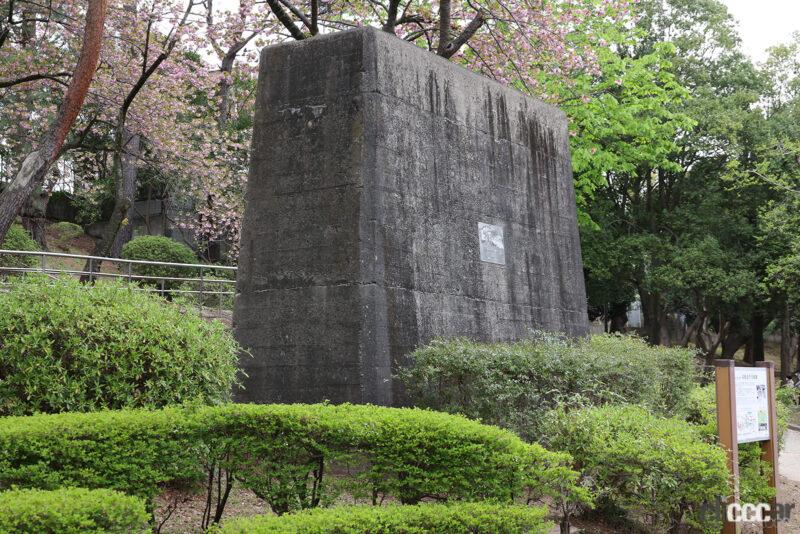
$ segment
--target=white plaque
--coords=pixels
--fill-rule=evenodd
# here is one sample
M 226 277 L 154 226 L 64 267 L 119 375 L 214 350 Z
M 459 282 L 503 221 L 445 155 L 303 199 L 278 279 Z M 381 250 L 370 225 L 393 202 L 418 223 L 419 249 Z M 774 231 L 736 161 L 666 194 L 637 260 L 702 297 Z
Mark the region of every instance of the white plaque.
M 480 257 L 481 261 L 504 265 L 506 264 L 505 257 L 503 227 L 501 226 L 479 222 L 478 226 L 480 253 Z
M 767 374 L 768 368 L 745 368 L 735 367 L 736 416 L 738 443 L 743 443 L 770 440 L 769 417 L 769 407 Z

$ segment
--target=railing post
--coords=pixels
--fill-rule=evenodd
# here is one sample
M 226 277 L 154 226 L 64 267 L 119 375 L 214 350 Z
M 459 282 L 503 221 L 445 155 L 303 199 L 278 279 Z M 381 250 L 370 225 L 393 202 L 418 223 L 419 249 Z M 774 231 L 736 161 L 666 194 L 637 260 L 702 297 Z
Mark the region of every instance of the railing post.
M 93 266 L 93 258 L 89 258 L 89 283 L 92 284 L 93 282 L 93 277 L 94 273 Z
M 43 275 L 46 275 L 46 258 L 45 254 L 42 253 L 40 256 L 40 262 L 41 270 Z
M 198 312 L 202 315 L 202 309 L 204 301 L 204 274 L 203 267 L 200 267 L 200 295 L 198 301 Z
M 132 279 L 132 262 L 128 259 L 127 266 L 128 284 L 131 285 Z

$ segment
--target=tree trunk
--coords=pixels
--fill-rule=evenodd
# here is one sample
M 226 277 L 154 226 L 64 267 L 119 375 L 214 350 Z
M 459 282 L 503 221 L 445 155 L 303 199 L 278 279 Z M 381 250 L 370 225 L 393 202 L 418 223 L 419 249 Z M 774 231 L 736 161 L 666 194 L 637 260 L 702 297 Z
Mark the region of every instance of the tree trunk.
M 728 359 L 734 359 L 736 354 L 741 347 L 749 344 L 750 336 L 745 335 L 739 331 L 732 331 L 722 340 L 722 347 L 721 358 Z
M 797 344 L 796 348 L 797 366 L 795 369 L 795 372 L 800 373 L 800 336 L 798 336 Z
M 607 331 L 610 333 L 620 333 L 624 332 L 628 321 L 628 317 L 627 313 L 628 303 L 618 304 L 620 303 L 611 305 L 608 312 L 609 326 Z
M 644 334 L 650 344 L 658 346 L 661 342 L 661 322 L 662 316 L 660 306 L 660 297 L 658 293 L 649 293 L 640 290 L 639 293 L 642 305 Z
M 140 153 L 140 138 L 139 134 L 133 134 L 126 130 L 123 152 L 121 158 L 121 186 L 117 188 L 114 212 L 126 205 L 128 209 L 114 239 L 113 244 L 109 252 L 109 257 L 120 257 L 122 247 L 133 238 L 133 226 L 134 204 L 136 195 L 138 171 L 137 163 Z
M 781 344 L 780 357 L 781 363 L 780 376 L 785 379 L 791 376 L 792 352 L 791 344 L 792 338 L 791 320 L 792 316 L 791 306 L 787 298 L 784 307 L 784 311 L 782 319 L 781 334 Z
M 706 317 L 705 312 L 700 312 L 695 318 L 688 328 L 680 342 L 680 346 L 687 347 L 690 341 L 695 333 L 701 326 L 704 322 Z
M 115 204 L 113 210 L 100 238 L 95 245 L 92 256 L 108 257 L 115 242 L 120 229 L 124 225 L 128 223 L 127 219 L 129 211 L 132 205 L 132 198 L 131 189 L 135 192 L 135 182 L 132 189 L 125 181 L 123 174 L 123 162 L 125 147 L 125 140 L 132 140 L 133 136 L 125 127 L 125 113 L 120 113 L 116 127 L 112 171 L 112 175 L 115 185 Z M 81 282 L 88 282 L 95 272 L 99 272 L 102 262 L 97 260 L 86 260 L 83 271 L 88 274 L 81 275 Z M 131 172 L 127 175 L 130 179 Z
M 751 317 L 750 324 L 750 329 L 751 333 L 748 345 L 749 351 L 747 362 L 754 364 L 757 362 L 764 361 L 764 323 L 765 323 L 763 315 L 759 314 L 755 314 Z
M 37 187 L 28 197 L 21 210 L 22 226 L 30 233 L 34 240 L 42 250 L 47 250 L 45 233 L 46 211 L 49 198 L 49 191 L 41 187 Z
M 0 243 L 4 239 L 7 232 L 26 200 L 36 187 L 42 186 L 50 166 L 55 162 L 68 133 L 81 109 L 98 63 L 102 41 L 104 23 L 107 7 L 107 0 L 89 0 L 83 37 L 81 52 L 65 95 L 56 117 L 38 147 L 27 155 L 15 177 L 0 195 Z

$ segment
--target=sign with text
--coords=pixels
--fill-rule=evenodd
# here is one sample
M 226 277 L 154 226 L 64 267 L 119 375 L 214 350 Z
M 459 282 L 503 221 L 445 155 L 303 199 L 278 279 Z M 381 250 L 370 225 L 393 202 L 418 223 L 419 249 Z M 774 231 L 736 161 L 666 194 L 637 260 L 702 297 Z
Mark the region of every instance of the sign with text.
M 505 265 L 505 252 L 503 230 L 502 226 L 495 225 L 479 222 L 478 226 L 480 253 L 480 257 L 481 261 L 503 265 Z
M 743 443 L 770 440 L 769 415 L 768 380 L 766 368 L 746 368 L 736 367 L 735 372 L 735 391 L 736 413 L 737 439 L 738 443 Z

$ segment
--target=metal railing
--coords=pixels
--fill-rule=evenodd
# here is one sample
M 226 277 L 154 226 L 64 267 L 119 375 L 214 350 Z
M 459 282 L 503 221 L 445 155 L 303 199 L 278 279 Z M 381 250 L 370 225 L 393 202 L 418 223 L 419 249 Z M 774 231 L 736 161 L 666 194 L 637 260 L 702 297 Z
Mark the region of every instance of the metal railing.
M 102 257 L 39 251 L 21 251 L 0 249 L 0 287 L 9 284 L 7 274 L 40 273 L 51 277 L 70 276 L 87 280 L 90 284 L 97 280 L 106 279 L 124 280 L 131 284 L 136 283 L 135 290 L 153 292 L 170 299 L 176 296 L 184 296 L 191 302 L 197 304 L 198 308 L 208 308 L 229 309 L 235 290 L 236 267 L 206 264 L 189 264 Z M 144 269 L 149 268 L 166 268 L 186 272 L 187 276 L 149 274 Z M 38 260 L 35 266 L 29 261 L 9 262 L 8 257 L 25 258 L 34 258 Z M 78 260 L 83 266 L 75 268 L 65 265 L 72 260 Z

